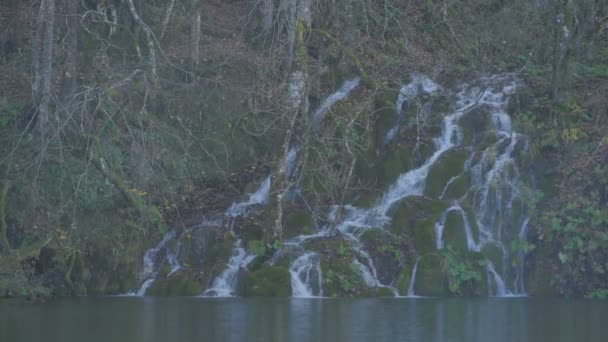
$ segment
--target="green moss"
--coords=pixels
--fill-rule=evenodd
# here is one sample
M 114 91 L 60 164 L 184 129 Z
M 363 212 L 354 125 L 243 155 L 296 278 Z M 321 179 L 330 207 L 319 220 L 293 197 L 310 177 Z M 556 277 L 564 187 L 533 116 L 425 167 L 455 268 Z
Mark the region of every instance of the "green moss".
M 442 260 L 440 256 L 436 254 L 426 254 L 421 257 L 418 264 L 415 287 L 415 294 L 423 296 L 444 296 L 448 294 L 448 282 L 442 270 Z
M 526 287 L 530 295 L 537 296 L 554 296 L 558 294 L 558 292 L 551 282 L 556 278 L 550 261 L 551 259 L 550 245 L 545 243 L 540 245 L 539 249 L 535 252 L 534 263 L 530 270 L 526 275 Z
M 285 239 L 287 239 L 303 234 L 310 234 L 314 232 L 315 222 L 312 214 L 305 210 L 297 210 L 286 215 L 285 222 L 283 226 L 283 235 Z
M 221 228 L 205 228 L 186 233 L 181 238 L 181 248 L 183 260 L 182 264 L 187 266 L 200 274 L 200 280 L 204 287 L 210 286 L 214 278 L 224 270 L 228 261 L 232 254 L 234 239 L 231 235 Z
M 501 247 L 495 244 L 485 244 L 481 250 L 481 252 L 487 260 L 491 261 L 494 266 L 496 270 L 501 270 L 503 267 L 503 253 Z
M 441 194 L 446 185 L 452 178 L 457 176 L 463 172 L 464 164 L 468 156 L 465 150 L 453 149 L 444 153 L 430 168 L 427 179 L 425 189 L 425 195 L 436 198 Z
M 460 125 L 463 129 L 464 141 L 463 140 L 464 145 L 472 145 L 473 141 L 474 141 L 480 138 L 480 134 L 485 134 L 489 127 L 491 127 L 491 122 L 488 114 L 484 108 L 478 108 L 480 109 L 475 109 L 469 112 L 460 119 Z
M 199 279 L 197 279 L 191 271 L 182 268 L 172 275 L 167 277 L 170 268 L 163 266 L 156 281 L 153 284 L 148 290 L 146 294 L 156 296 L 190 296 L 199 295 L 204 289 L 202 284 Z
M 375 189 L 376 190 L 365 190 L 357 193 L 355 198 L 350 202 L 355 206 L 361 208 L 370 208 L 374 206 L 377 202 L 379 198 L 382 194 L 379 190 Z
M 253 272 L 246 273 L 243 277 L 242 295 L 246 296 L 279 297 L 287 297 L 291 295 L 290 273 L 286 267 L 276 266 L 271 267 L 265 267 Z
M 444 239 L 447 245 L 459 250 L 467 251 L 467 243 L 464 224 L 463 219 L 461 214 L 456 211 L 451 211 L 447 214 L 444 229 Z
M 262 240 L 264 235 L 264 231 L 262 227 L 258 224 L 253 223 L 249 223 L 244 225 L 240 227 L 238 235 L 245 243 L 256 240 Z
M 386 135 L 388 132 L 394 125 L 397 119 L 397 114 L 395 108 L 395 104 L 398 94 L 398 89 L 387 89 L 377 93 L 374 99 L 374 106 L 375 110 L 374 113 L 375 125 L 374 129 L 375 137 L 375 149 L 378 150 L 384 145 Z
M 400 295 L 405 295 L 408 293 L 409 287 L 411 281 L 412 271 L 418 257 L 414 258 L 410 258 L 404 267 L 400 270 L 399 274 L 395 283 L 395 287 L 396 287 Z
M 412 197 L 414 196 L 403 199 L 400 203 L 394 205 L 391 209 L 388 214 L 392 219 L 390 227 L 389 226 L 390 231 L 398 235 L 407 235 L 414 231 L 417 225 L 429 224 L 427 221 L 432 221 L 432 227 L 447 206 L 443 201 L 430 199 L 421 197 Z M 420 223 L 421 221 L 425 221 L 425 223 Z
M 415 226 L 412 234 L 414 242 L 415 247 L 417 252 L 422 255 L 434 252 L 436 248 L 434 228 L 436 220 L 434 219 L 423 219 L 425 220 L 418 221 Z
M 383 159 L 378 168 L 378 184 L 383 187 L 392 184 L 400 175 L 408 170 L 412 167 L 412 163 L 410 155 L 411 154 L 407 149 L 400 147 L 402 148 L 393 148 L 388 151 L 386 156 Z
M 452 181 L 447 187 L 444 194 L 443 199 L 448 200 L 456 200 L 462 198 L 466 193 L 470 186 L 470 177 L 468 173 L 459 176 Z

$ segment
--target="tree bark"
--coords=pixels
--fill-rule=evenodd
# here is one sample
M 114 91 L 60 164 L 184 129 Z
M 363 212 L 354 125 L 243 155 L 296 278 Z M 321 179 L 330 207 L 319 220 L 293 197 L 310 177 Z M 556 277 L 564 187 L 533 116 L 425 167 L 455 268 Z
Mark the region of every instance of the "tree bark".
M 556 29 L 554 45 L 554 55 L 552 79 L 552 96 L 554 102 L 558 102 L 560 98 L 560 92 L 561 84 L 563 81 L 563 73 L 568 41 L 570 37 L 570 31 L 565 21 L 565 17 L 563 13 L 559 13 L 555 18 Z
M 63 52 L 63 58 L 64 70 L 61 91 L 61 98 L 63 103 L 69 102 L 77 86 L 77 82 L 79 73 L 78 52 L 79 18 L 79 0 L 66 0 L 65 5 L 66 21 L 65 19 L 66 27 L 65 44 Z
M 309 107 L 308 98 L 309 89 L 308 84 L 308 61 L 306 41 L 306 34 L 310 31 L 312 19 L 310 9 L 312 0 L 290 0 L 290 5 L 294 7 L 289 10 L 294 15 L 290 20 L 290 30 L 293 29 L 288 38 L 290 40 L 292 60 L 289 62 L 293 68 L 289 79 L 288 96 L 288 101 L 289 125 L 282 148 L 282 161 L 286 159 L 289 152 L 293 134 L 298 117 L 307 115 Z M 290 182 L 288 172 L 285 168 L 283 163 L 281 163 L 276 176 L 274 184 L 274 188 L 276 192 L 276 207 L 275 220 L 271 238 L 266 240 L 281 240 L 283 229 L 282 225 L 283 217 L 283 206 L 284 196 Z
M 127 0 L 128 7 L 131 15 L 136 24 L 142 29 L 145 35 L 148 47 L 148 62 L 152 78 L 155 88 L 158 84 L 157 70 L 156 61 L 156 53 L 153 33 L 148 25 L 142 20 L 137 11 L 135 5 L 134 0 Z
M 191 32 L 192 48 L 191 59 L 192 65 L 196 66 L 199 64 L 200 56 L 200 43 L 201 21 L 201 14 L 199 9 L 197 9 L 195 14 L 192 19 L 192 34 Z
M 0 48 L 1 54 L 5 57 L 14 52 L 17 51 L 20 45 L 19 4 L 19 0 L 8 0 L 8 21 L 7 26 L 5 32 L 0 33 Z
M 261 10 L 262 14 L 262 29 L 265 35 L 272 31 L 274 15 L 274 0 L 262 0 L 262 6 Z
M 38 103 L 38 116 L 37 129 L 41 138 L 44 140 L 47 135 L 49 116 L 49 109 L 51 98 L 52 64 L 55 16 L 55 0 L 42 0 L 40 6 L 37 31 L 33 48 L 33 71 L 32 94 L 34 103 Z

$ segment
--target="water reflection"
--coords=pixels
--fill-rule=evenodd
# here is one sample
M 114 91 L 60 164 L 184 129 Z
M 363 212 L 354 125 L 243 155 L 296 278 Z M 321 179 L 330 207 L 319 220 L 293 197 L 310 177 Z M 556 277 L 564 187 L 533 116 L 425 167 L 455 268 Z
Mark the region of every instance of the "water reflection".
M 248 299 L 152 298 L 73 298 L 53 301 L 45 304 L 22 304 L 10 301 L 0 302 L 0 341 L 47 341 L 51 342 L 96 341 L 292 341 L 504 341 L 606 341 L 608 326 L 602 318 L 608 317 L 608 302 L 524 299 L 365 299 Z

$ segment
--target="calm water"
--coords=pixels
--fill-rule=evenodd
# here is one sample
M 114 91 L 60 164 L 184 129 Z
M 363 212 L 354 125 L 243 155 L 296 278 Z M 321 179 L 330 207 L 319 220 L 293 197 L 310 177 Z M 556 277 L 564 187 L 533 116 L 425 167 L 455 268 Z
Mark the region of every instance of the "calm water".
M 41 341 L 48 342 L 115 341 L 362 341 L 597 341 L 608 342 L 608 302 L 532 299 L 355 299 L 230 299 L 106 297 L 102 298 L 68 298 L 41 304 L 22 304 L 11 301 L 0 301 L 0 341 Z

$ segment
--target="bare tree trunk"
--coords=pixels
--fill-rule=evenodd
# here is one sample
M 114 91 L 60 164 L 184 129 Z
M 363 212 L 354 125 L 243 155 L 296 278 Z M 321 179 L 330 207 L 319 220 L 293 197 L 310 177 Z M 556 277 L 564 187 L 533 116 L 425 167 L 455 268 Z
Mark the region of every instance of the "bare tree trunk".
M 65 44 L 63 52 L 63 58 L 64 70 L 62 82 L 61 96 L 62 102 L 68 103 L 76 88 L 79 71 L 78 64 L 78 43 L 79 21 L 79 0 L 66 0 L 65 6 L 66 20 L 66 27 Z
M 282 161 L 286 159 L 288 155 L 297 117 L 308 115 L 309 106 L 308 99 L 309 88 L 308 83 L 308 61 L 306 41 L 305 37 L 308 31 L 310 31 L 312 19 L 310 9 L 312 0 L 290 0 L 290 5 L 294 7 L 289 10 L 296 16 L 289 19 L 290 30 L 293 29 L 288 38 L 290 40 L 292 59 L 288 62 L 294 65 L 289 79 L 288 96 L 288 112 L 290 116 L 288 130 L 284 140 L 282 151 Z M 282 240 L 283 202 L 283 198 L 286 191 L 289 186 L 289 179 L 288 170 L 284 167 L 285 163 L 281 163 L 275 181 L 274 188 L 276 191 L 276 206 L 275 223 L 273 228 L 271 240 Z
M 296 35 L 297 6 L 297 0 L 286 0 L 287 6 L 287 32 L 288 46 L 286 66 L 288 70 L 291 69 L 292 64 L 294 57 L 294 50 Z
M 160 35 L 161 40 L 163 38 L 168 25 L 173 12 L 174 7 L 175 3 L 175 0 L 171 0 L 171 2 L 166 12 L 166 14 L 165 18 L 163 22 L 161 36 Z
M 40 57 L 42 49 L 42 38 L 45 22 L 46 4 L 46 0 L 41 0 L 38 14 L 37 23 L 37 27 L 32 49 L 32 100 L 37 103 L 40 97 L 40 85 L 41 81 L 40 64 Z
M 156 53 L 154 41 L 154 37 L 153 33 L 147 24 L 142 20 L 137 11 L 133 0 L 127 0 L 128 5 L 130 13 L 132 17 L 137 24 L 143 31 L 145 35 L 148 47 L 149 58 L 148 63 L 150 68 L 151 76 L 153 80 L 155 87 L 157 86 L 158 76 L 157 78 L 156 57 Z
M 567 46 L 570 35 L 570 32 L 565 21 L 565 17 L 563 13 L 559 13 L 555 18 L 556 30 L 554 45 L 554 55 L 552 79 L 552 96 L 554 102 L 558 102 L 560 97 L 560 88 L 563 81 L 562 77 L 564 60 L 567 50 Z
M 54 32 L 55 10 L 55 0 L 42 0 L 38 20 L 38 26 L 33 49 L 33 71 L 34 75 L 32 85 L 32 91 L 33 101 L 38 104 L 38 121 L 37 126 L 40 136 L 43 140 L 47 137 L 47 133 L 49 118 L 49 108 L 51 100 L 52 62 Z
M 267 34 L 271 32 L 272 31 L 274 15 L 274 0 L 262 0 L 262 9 L 261 7 L 262 15 L 262 28 L 264 33 Z
M 192 44 L 191 63 L 195 66 L 199 64 L 200 56 L 200 43 L 201 21 L 201 14 L 199 9 L 197 9 L 195 14 L 192 19 L 192 31 L 191 36 Z
M 19 0 L 8 0 L 8 23 L 5 31 L 0 33 L 0 53 L 5 57 L 9 54 L 15 52 L 18 48 L 20 44 L 20 26 L 18 21 L 19 17 Z

